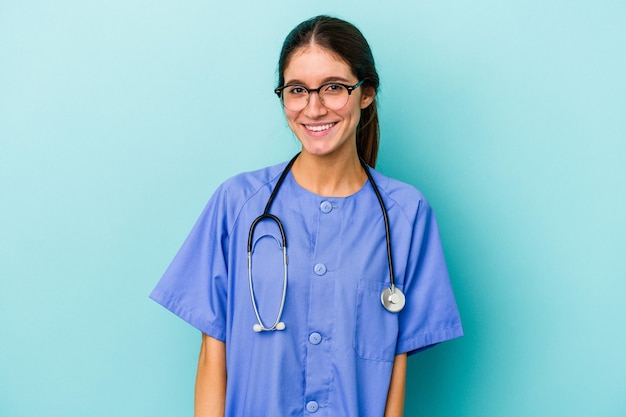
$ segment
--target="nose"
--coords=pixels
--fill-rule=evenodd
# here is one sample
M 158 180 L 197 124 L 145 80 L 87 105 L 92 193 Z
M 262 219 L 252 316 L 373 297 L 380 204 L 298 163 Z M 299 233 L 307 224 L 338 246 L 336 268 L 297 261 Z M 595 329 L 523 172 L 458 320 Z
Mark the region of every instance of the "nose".
M 327 113 L 327 109 L 322 103 L 318 92 L 310 92 L 308 102 L 304 110 L 304 114 L 308 117 L 312 118 L 316 118 L 322 116 L 323 116 Z

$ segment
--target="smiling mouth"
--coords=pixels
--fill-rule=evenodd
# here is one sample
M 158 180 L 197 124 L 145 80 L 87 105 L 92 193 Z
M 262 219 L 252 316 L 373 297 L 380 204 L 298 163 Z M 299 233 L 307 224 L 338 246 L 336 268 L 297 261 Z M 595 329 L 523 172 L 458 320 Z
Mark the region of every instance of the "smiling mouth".
M 306 129 L 315 132 L 322 132 L 330 129 L 336 125 L 338 123 L 334 122 L 333 123 L 329 123 L 321 125 L 304 125 Z

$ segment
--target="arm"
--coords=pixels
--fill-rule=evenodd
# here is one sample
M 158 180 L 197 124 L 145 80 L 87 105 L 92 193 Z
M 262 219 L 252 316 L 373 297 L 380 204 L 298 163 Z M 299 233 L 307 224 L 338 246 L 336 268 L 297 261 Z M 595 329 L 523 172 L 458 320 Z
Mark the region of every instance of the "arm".
M 384 417 L 403 417 L 405 395 L 407 363 L 407 355 L 405 354 L 396 355 L 393 366 L 390 385 L 387 400 Z
M 203 333 L 197 372 L 195 391 L 195 417 L 224 417 L 225 409 L 226 383 L 226 355 L 225 344 Z

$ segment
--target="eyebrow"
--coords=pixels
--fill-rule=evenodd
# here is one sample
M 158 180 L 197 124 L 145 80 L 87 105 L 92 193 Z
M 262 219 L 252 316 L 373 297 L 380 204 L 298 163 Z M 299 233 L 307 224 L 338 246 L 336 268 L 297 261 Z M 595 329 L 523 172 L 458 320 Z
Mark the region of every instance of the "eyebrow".
M 321 85 L 325 84 L 329 82 L 337 82 L 349 84 L 352 82 L 347 79 L 342 77 L 337 76 L 334 76 L 330 77 L 324 78 L 320 84 Z M 295 79 L 294 80 L 290 80 L 283 85 L 302 85 L 306 86 L 307 84 L 301 80 Z

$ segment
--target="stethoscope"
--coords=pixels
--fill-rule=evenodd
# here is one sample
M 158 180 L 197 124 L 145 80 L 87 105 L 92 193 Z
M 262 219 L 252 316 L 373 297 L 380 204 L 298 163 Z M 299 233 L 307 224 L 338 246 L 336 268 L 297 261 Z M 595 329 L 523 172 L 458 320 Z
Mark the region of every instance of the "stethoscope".
M 257 321 L 252 327 L 255 332 L 285 330 L 285 323 L 281 320 L 287 292 L 287 268 L 288 262 L 286 237 L 283 225 L 280 218 L 268 212 L 284 180 L 299 154 L 297 154 L 286 166 L 278 180 L 267 202 L 263 213 L 252 222 L 250 227 L 247 247 L 248 253 L 248 274 L 249 286 L 252 304 Z M 272 220 L 278 227 L 281 235 L 283 256 L 283 285 L 280 305 L 276 319 L 271 326 L 267 327 L 261 319 L 255 295 L 252 274 L 252 242 L 255 229 L 259 222 L 265 219 Z M 402 291 L 395 286 L 389 223 L 387 211 L 377 186 L 366 163 L 361 159 L 360 161 L 379 202 L 383 216 L 385 229 L 387 256 L 390 281 L 390 286 L 385 288 L 381 294 L 381 302 L 385 309 L 393 313 L 401 312 L 405 305 L 405 297 Z

